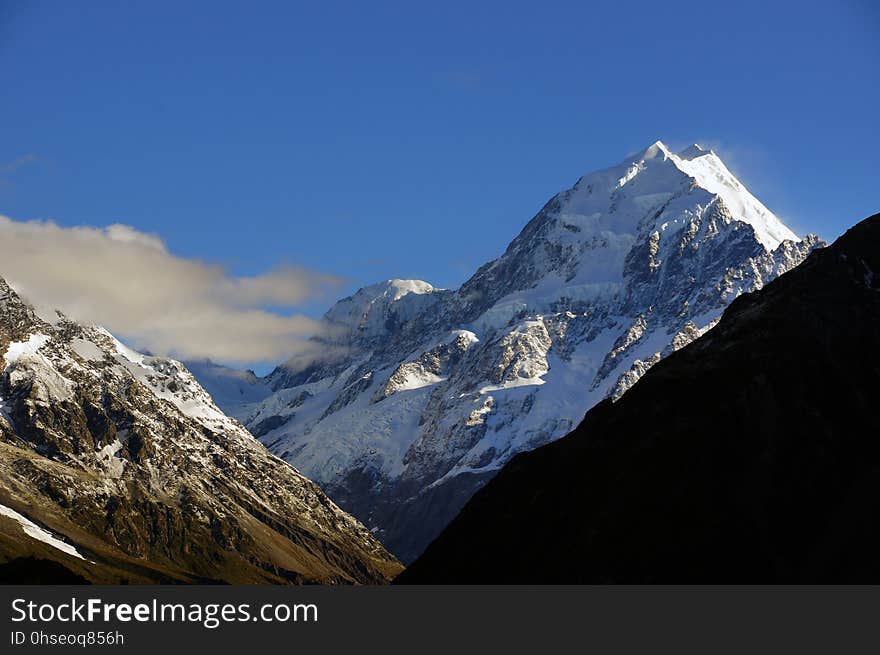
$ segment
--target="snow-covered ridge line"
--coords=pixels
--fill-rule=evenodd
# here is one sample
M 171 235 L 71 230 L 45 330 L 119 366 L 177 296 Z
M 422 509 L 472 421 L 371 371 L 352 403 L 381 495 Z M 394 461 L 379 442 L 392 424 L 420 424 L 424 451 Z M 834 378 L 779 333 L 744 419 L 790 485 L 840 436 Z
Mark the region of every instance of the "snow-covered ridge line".
M 704 150 L 699 144 L 693 144 L 677 154 L 670 153 L 663 143 L 658 141 L 658 145 L 675 164 L 680 169 L 695 179 L 697 184 L 711 193 L 718 195 L 738 219 L 748 223 L 755 229 L 757 238 L 769 252 L 775 249 L 785 240 L 800 241 L 799 237 L 779 220 L 776 216 L 749 192 L 729 170 L 718 156 L 711 150 Z
M 74 362 L 79 358 L 88 362 L 100 363 L 106 359 L 124 367 L 159 398 L 170 402 L 185 415 L 211 426 L 221 425 L 241 431 L 240 426 L 221 411 L 183 364 L 173 359 L 148 356 L 129 348 L 101 326 L 83 326 L 79 336 L 70 339 L 65 353 L 59 349 L 60 343 L 53 344 L 51 356 L 69 358 Z M 26 340 L 10 342 L 2 356 L 5 366 L 3 373 L 9 373 L 17 364 L 29 362 L 47 371 L 47 375 L 42 377 L 40 383 L 46 385 L 55 380 L 51 390 L 59 392 L 58 397 L 68 397 L 70 381 L 58 372 L 53 364 L 41 351 L 53 338 L 43 330 L 29 334 Z M 57 325 L 71 324 L 69 320 L 62 318 Z M 50 333 L 55 325 L 47 325 Z

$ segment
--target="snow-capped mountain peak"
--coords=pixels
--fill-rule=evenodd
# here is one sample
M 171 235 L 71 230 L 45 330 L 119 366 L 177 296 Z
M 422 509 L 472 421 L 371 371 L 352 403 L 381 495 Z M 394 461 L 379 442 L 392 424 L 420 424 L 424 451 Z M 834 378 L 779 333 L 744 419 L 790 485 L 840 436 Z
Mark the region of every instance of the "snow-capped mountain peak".
M 677 154 L 659 141 L 613 166 L 582 176 L 573 187 L 555 195 L 525 226 L 500 257 L 484 265 L 457 290 L 438 290 L 423 282 L 391 280 L 365 288 L 339 302 L 325 316 L 327 334 L 316 342 L 325 354 L 302 365 L 281 366 L 269 377 L 273 395 L 239 411 L 238 416 L 271 450 L 323 484 L 338 503 L 366 522 L 400 558 L 416 556 L 471 495 L 515 454 L 566 435 L 592 406 L 606 398 L 617 399 L 661 358 L 691 342 L 712 327 L 728 303 L 740 294 L 755 290 L 797 264 L 820 242 L 813 236 L 800 241 L 731 174 L 717 155 L 694 144 Z
M 693 144 L 679 155 L 672 155 L 672 159 L 681 170 L 696 180 L 698 185 L 719 197 L 737 219 L 747 223 L 754 228 L 758 239 L 768 252 L 773 250 L 786 240 L 797 241 L 799 237 L 786 226 L 768 209 L 748 191 L 742 183 L 733 175 L 714 151 L 705 151 Z
M 637 160 L 646 160 L 658 158 L 667 159 L 671 154 L 669 149 L 662 141 L 658 140 L 651 144 L 646 148 L 637 156 Z
M 769 253 L 785 240 L 797 241 L 798 237 L 746 189 L 744 185 L 732 174 L 715 152 L 694 144 L 675 154 L 659 139 L 642 151 L 626 159 L 617 166 L 585 176 L 578 181 L 574 191 L 585 190 L 586 194 L 574 194 L 569 201 L 571 213 L 590 216 L 605 202 L 610 216 L 643 218 L 645 209 L 653 207 L 660 209 L 678 194 L 686 194 L 701 190 L 707 194 L 706 202 L 717 197 L 728 209 L 732 217 L 752 226 L 759 241 Z M 617 221 L 619 231 L 631 231 L 634 226 L 623 218 Z M 623 207 L 616 206 L 623 199 Z
M 331 336 L 342 341 L 359 340 L 370 340 L 387 333 L 394 322 L 403 322 L 435 301 L 433 294 L 443 289 L 437 289 L 428 283 L 420 280 L 391 279 L 359 289 L 355 294 L 337 302 L 324 316 L 325 321 L 333 327 Z

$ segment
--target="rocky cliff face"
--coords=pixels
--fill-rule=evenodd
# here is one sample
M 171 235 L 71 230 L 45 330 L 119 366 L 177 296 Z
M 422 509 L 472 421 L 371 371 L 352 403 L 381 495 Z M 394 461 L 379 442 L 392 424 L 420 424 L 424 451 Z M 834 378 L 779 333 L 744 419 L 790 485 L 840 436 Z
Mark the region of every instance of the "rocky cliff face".
M 170 359 L 144 356 L 127 348 L 105 330 L 72 322 L 60 315 L 42 318 L 0 279 L 0 560 L 37 557 L 61 562 L 73 574 L 94 582 L 158 582 L 179 581 L 381 583 L 399 570 L 399 564 L 359 522 L 338 508 L 316 485 L 270 453 L 236 421 L 225 416 L 182 364 Z
M 714 153 L 693 146 L 676 155 L 659 141 L 614 167 L 582 177 L 572 188 L 553 197 L 497 259 L 485 265 L 457 291 L 439 290 L 424 282 L 395 280 L 371 286 L 340 302 L 325 315 L 328 332 L 322 359 L 281 365 L 267 380 L 275 392 L 263 401 L 235 408 L 236 415 L 275 453 L 321 483 L 340 504 L 364 521 L 401 559 L 410 560 L 452 519 L 469 496 L 516 454 L 546 444 L 569 432 L 592 406 L 606 398 L 619 398 L 653 365 L 710 329 L 725 307 L 739 295 L 755 290 L 801 262 L 820 242 L 814 235 L 800 240 L 742 186 Z
M 814 252 L 802 265 L 756 293 L 736 298 L 710 333 L 656 365 L 616 403 L 606 399 L 589 412 L 581 425 L 564 439 L 513 459 L 485 488 L 480 490 L 435 542 L 399 579 L 409 583 L 833 583 L 876 583 L 880 577 L 880 523 L 880 414 L 875 410 L 880 381 L 880 214 L 855 226 L 830 247 Z

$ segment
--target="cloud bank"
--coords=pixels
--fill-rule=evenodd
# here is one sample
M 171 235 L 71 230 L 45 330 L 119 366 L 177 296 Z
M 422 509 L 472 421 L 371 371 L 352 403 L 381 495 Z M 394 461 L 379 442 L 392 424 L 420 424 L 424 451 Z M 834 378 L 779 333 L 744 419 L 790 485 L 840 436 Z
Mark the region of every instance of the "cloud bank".
M 105 228 L 83 227 L 66 228 L 49 221 L 18 222 L 0 215 L 0 275 L 24 297 L 42 307 L 57 308 L 74 319 L 103 325 L 136 347 L 184 358 L 208 358 L 227 363 L 277 362 L 292 356 L 310 356 L 315 347 L 307 338 L 320 330 L 320 323 L 301 315 L 286 315 L 290 309 L 340 283 L 336 278 L 292 267 L 283 268 L 253 277 L 234 277 L 220 266 L 172 255 L 160 238 L 119 223 Z

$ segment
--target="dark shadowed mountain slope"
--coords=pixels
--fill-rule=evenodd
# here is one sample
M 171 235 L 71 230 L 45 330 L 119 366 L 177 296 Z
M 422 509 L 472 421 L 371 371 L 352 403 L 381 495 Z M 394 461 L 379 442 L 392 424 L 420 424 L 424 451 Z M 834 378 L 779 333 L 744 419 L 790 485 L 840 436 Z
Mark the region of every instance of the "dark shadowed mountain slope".
M 516 456 L 464 509 L 431 546 L 398 580 L 402 582 L 533 583 L 681 583 L 880 582 L 880 361 L 880 214 L 855 226 L 829 248 L 813 252 L 803 264 L 757 292 L 741 296 L 731 304 L 714 330 L 655 366 L 618 402 L 605 401 L 596 406 L 570 436 L 532 452 Z

